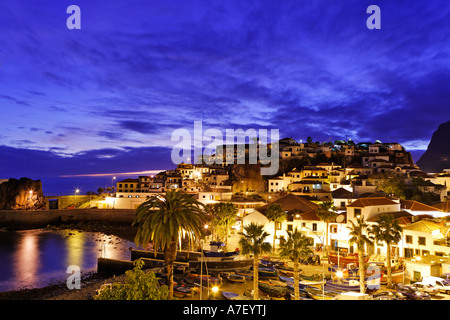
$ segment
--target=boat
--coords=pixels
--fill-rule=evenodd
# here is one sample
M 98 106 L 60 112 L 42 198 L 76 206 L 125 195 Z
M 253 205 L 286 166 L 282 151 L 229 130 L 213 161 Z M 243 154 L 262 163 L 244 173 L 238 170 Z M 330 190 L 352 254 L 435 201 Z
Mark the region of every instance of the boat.
M 305 292 L 305 289 L 311 287 L 316 287 L 321 285 L 324 283 L 321 281 L 315 281 L 317 282 L 309 281 L 299 281 L 299 289 L 301 292 Z M 290 291 L 294 291 L 294 282 L 286 282 L 287 286 Z
M 194 291 L 192 290 L 194 289 L 183 286 L 175 285 L 173 288 L 173 295 L 177 297 L 181 297 L 192 296 Z
M 328 280 L 325 285 L 326 290 L 342 292 L 350 292 L 348 291 L 360 292 L 360 285 L 358 281 L 354 280 L 344 280 L 346 279 L 339 281 Z
M 264 281 L 259 281 L 258 284 L 259 289 L 266 293 L 270 296 L 273 297 L 281 297 L 285 295 L 286 293 L 287 288 L 286 286 L 282 286 L 268 282 Z
M 243 276 L 247 279 L 252 280 L 253 278 L 253 271 L 247 270 L 236 270 L 235 273 L 237 275 Z
M 221 291 L 222 295 L 228 300 L 252 300 L 252 298 L 248 296 L 232 292 L 225 291 Z
M 202 268 L 203 263 L 203 270 L 208 270 L 208 272 L 228 272 L 238 270 L 248 270 L 252 267 L 253 263 L 253 259 L 240 258 L 226 257 L 209 257 L 205 258 L 202 258 L 196 261 L 189 261 L 189 268 L 194 269 L 198 271 Z
M 252 299 L 253 299 L 254 295 L 254 294 L 253 290 L 248 289 L 244 291 L 244 296 L 248 297 Z M 259 297 L 259 299 L 262 300 L 270 300 L 270 296 L 266 293 L 263 292 L 262 295 L 260 292 Z
M 279 265 L 275 267 L 278 272 L 286 276 L 293 276 L 294 274 L 294 268 L 286 265 Z M 299 273 L 300 272 L 303 270 L 299 269 Z
M 203 253 L 205 257 L 231 257 L 239 255 L 239 251 L 223 252 L 224 251 L 217 252 L 215 251 L 203 250 Z
M 262 267 L 268 268 L 281 266 L 286 264 L 285 263 L 285 262 L 281 260 L 273 260 L 268 258 L 264 258 L 259 261 L 259 266 Z
M 199 284 L 201 279 L 202 283 L 202 284 L 206 285 L 209 281 L 209 284 L 220 284 L 221 282 L 221 278 L 217 277 L 214 277 L 210 275 L 204 275 L 200 276 L 199 274 L 193 273 L 189 273 L 187 277 L 191 280 L 198 284 Z
M 304 288 L 307 295 L 311 298 L 315 300 L 335 300 L 339 294 L 338 292 L 326 290 L 318 288 L 312 287 Z
M 300 292 L 299 299 L 300 300 L 315 300 L 313 299 L 308 297 L 306 293 L 302 292 Z M 295 300 L 295 295 L 292 291 L 290 294 L 290 298 L 291 300 Z
M 278 276 L 276 271 L 275 268 L 269 268 L 259 267 L 258 269 L 258 273 L 260 277 L 275 277 L 277 278 Z
M 310 276 L 302 275 L 304 274 L 299 274 L 300 279 L 310 281 L 322 281 L 323 279 L 323 275 L 319 274 L 314 274 Z
M 358 253 L 351 254 L 343 253 L 337 253 L 333 251 L 329 253 L 328 257 L 328 261 L 330 264 L 334 264 L 339 266 L 340 267 L 345 267 L 349 264 L 354 264 L 359 267 L 359 258 Z M 363 259 L 364 259 L 364 263 L 368 263 L 370 256 L 366 255 L 365 255 Z
M 244 275 L 232 274 L 228 273 L 224 273 L 224 275 L 223 275 L 227 280 L 228 281 L 232 283 L 246 283 L 246 277 Z

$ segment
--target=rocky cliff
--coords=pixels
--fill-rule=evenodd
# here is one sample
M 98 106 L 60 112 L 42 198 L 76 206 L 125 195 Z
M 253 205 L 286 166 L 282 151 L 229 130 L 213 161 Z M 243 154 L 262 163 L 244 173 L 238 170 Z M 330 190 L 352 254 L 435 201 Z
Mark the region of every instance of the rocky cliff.
M 230 169 L 229 175 L 233 193 L 238 192 L 252 191 L 259 192 L 263 192 L 267 189 L 266 186 L 266 181 L 261 174 L 261 166 L 252 164 L 234 164 Z
M 435 173 L 442 172 L 442 170 L 450 168 L 450 121 L 446 122 L 447 123 L 442 123 L 439 127 L 433 134 L 430 142 L 426 151 L 417 162 L 417 164 L 423 172 Z
M 37 210 L 45 207 L 45 200 L 42 189 L 42 184 L 40 180 L 33 180 L 28 178 L 14 179 L 12 178 L 7 181 L 0 184 L 0 210 Z

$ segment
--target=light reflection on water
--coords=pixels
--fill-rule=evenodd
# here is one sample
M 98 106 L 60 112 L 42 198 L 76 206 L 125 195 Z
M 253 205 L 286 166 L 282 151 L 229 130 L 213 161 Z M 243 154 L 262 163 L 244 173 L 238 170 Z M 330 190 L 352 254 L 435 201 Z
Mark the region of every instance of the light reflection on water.
M 97 233 L 63 230 L 59 231 L 37 230 L 27 230 L 25 231 L 0 231 L 0 291 L 17 290 L 23 288 L 34 288 L 43 287 L 54 282 L 65 281 L 70 274 L 65 273 L 69 265 L 76 265 L 80 267 L 83 275 L 97 270 L 97 259 L 101 257 L 130 260 L 130 247 L 137 248 L 133 243 L 113 236 Z

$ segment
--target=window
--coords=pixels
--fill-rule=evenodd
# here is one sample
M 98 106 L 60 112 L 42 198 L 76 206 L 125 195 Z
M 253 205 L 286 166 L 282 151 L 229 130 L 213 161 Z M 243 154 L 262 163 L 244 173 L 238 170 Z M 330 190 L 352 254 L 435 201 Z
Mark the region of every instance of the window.
M 361 209 L 357 208 L 355 208 L 354 211 L 354 217 L 357 217 L 361 215 Z
M 418 241 L 419 245 L 426 245 L 426 238 L 424 237 L 418 237 Z
M 287 231 L 288 231 L 292 232 L 293 230 L 293 225 L 292 224 L 288 224 L 287 227 Z
M 275 226 L 276 230 L 281 230 L 282 228 L 282 224 L 279 222 L 275 222 Z
M 337 234 L 338 230 L 337 226 L 335 225 L 331 225 L 330 228 L 330 233 L 335 234 Z
M 406 237 L 406 243 L 411 244 L 413 243 L 413 237 L 410 235 L 406 235 L 405 239 Z
M 342 208 L 345 207 L 345 201 L 341 201 L 340 204 L 341 209 Z
M 312 225 L 312 229 L 313 231 L 317 231 L 317 223 L 313 223 Z

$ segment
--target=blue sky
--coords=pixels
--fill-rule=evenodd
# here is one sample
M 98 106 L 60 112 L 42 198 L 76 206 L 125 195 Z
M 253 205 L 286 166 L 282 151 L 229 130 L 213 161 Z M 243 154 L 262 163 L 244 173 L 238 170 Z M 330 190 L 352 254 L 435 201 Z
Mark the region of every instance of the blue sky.
M 350 138 L 356 141 L 397 141 L 416 153 L 423 151 L 440 123 L 450 120 L 450 74 L 449 65 L 450 4 L 446 1 L 371 1 L 357 0 L 263 1 L 259 0 L 159 1 L 32 1 L 18 0 L 0 3 L 0 108 L 2 119 L 0 129 L 0 178 L 28 176 L 35 178 L 100 173 L 133 172 L 174 168 L 170 158 L 172 131 L 179 128 L 193 129 L 194 121 L 202 121 L 204 128 L 280 129 L 280 136 L 323 141 Z M 376 3 L 381 9 L 381 30 L 368 30 L 366 7 Z M 68 30 L 66 8 L 74 3 L 81 8 L 81 30 Z

